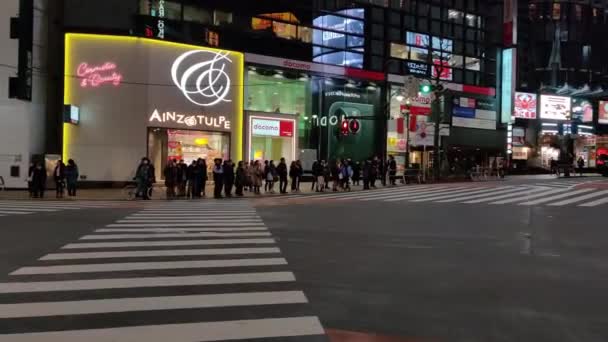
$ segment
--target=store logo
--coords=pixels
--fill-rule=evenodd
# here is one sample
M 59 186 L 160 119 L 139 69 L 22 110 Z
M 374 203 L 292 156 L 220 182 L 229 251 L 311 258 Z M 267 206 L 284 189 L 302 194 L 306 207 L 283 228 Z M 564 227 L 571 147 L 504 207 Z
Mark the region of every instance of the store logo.
M 230 92 L 231 80 L 226 70 L 228 64 L 232 64 L 232 60 L 228 57 L 229 52 L 219 52 L 200 50 L 194 50 L 185 53 L 178 57 L 174 62 L 171 69 L 171 73 L 174 84 L 179 88 L 184 96 L 192 103 L 201 106 L 212 106 L 222 102 L 232 102 L 227 98 Z
M 311 65 L 307 63 L 301 62 L 292 61 L 288 60 L 285 60 L 283 63 L 284 66 L 287 67 L 295 69 L 301 69 L 309 70 L 311 69 Z
M 190 115 L 173 112 L 166 112 L 160 113 L 156 108 L 149 118 L 149 122 L 155 122 L 164 124 L 173 123 L 190 127 L 200 126 L 218 128 L 228 130 L 231 128 L 231 123 L 225 116 L 213 117 L 205 115 Z
M 294 122 L 285 120 L 258 119 L 253 118 L 251 124 L 251 131 L 252 135 L 263 136 L 268 136 L 293 137 L 294 127 Z
M 122 82 L 123 76 L 117 70 L 116 64 L 111 62 L 107 62 L 100 65 L 90 65 L 84 61 L 77 66 L 76 74 L 80 79 L 80 85 L 82 88 L 91 87 L 98 87 L 104 84 L 111 84 L 117 87 Z

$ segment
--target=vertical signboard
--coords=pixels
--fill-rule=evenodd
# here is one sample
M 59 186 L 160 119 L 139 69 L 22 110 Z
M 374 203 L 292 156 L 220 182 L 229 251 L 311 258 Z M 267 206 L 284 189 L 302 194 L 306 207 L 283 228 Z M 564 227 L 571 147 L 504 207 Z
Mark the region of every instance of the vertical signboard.
M 514 73 L 516 69 L 516 60 L 515 55 L 516 51 L 515 48 L 510 48 L 502 50 L 501 79 L 502 79 L 501 86 L 501 121 L 503 124 L 511 121 L 513 110 L 513 98 L 515 87 L 515 81 L 516 79 Z
M 516 92 L 515 94 L 514 101 L 513 116 L 514 118 L 529 119 L 537 119 L 537 95 L 532 93 Z

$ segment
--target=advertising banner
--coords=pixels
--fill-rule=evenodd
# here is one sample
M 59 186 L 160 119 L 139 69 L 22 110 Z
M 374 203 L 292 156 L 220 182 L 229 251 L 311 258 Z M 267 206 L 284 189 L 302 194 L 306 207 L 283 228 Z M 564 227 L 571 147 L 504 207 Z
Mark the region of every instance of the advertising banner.
M 454 97 L 452 109 L 452 125 L 454 126 L 472 128 L 492 130 L 496 129 L 497 114 L 496 103 L 494 99 L 478 99 L 463 97 Z
M 514 103 L 513 118 L 530 119 L 537 119 L 537 95 L 532 93 L 519 92 L 515 92 Z
M 586 123 L 593 122 L 593 108 L 591 103 L 589 100 L 578 98 L 572 98 L 572 120 L 578 122 Z
M 608 124 L 608 101 L 599 101 L 599 105 L 598 122 L 600 124 Z
M 540 108 L 540 119 L 563 120 L 570 120 L 571 116 L 571 98 L 569 97 L 558 96 L 548 95 L 541 95 Z
M 293 137 L 294 133 L 294 121 L 280 120 L 266 119 L 252 118 L 251 135 L 262 136 L 287 137 Z

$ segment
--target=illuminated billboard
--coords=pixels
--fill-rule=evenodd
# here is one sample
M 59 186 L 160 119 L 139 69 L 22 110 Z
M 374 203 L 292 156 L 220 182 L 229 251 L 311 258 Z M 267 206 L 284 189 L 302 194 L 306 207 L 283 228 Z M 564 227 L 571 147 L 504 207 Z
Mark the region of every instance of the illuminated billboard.
M 80 126 L 64 126 L 64 155 L 77 150 L 81 159 L 86 146 L 99 155 L 111 155 L 118 162 L 124 162 L 137 155 L 140 159 L 145 153 L 146 131 L 148 127 L 225 132 L 232 132 L 231 157 L 237 159 L 242 158 L 243 112 L 243 69 L 244 57 L 241 53 L 204 47 L 143 38 L 88 34 L 65 34 L 65 54 L 64 103 L 80 108 Z
M 573 121 L 586 123 L 593 122 L 593 108 L 591 103 L 589 100 L 578 98 L 572 98 L 572 119 Z
M 514 100 L 513 115 L 514 118 L 529 119 L 537 119 L 537 95 L 532 93 L 519 92 L 515 92 Z
M 571 99 L 572 98 L 568 97 L 549 95 L 541 95 L 540 106 L 540 119 L 563 120 L 570 120 L 571 116 Z
M 608 101 L 599 101 L 598 122 L 600 124 L 608 124 Z

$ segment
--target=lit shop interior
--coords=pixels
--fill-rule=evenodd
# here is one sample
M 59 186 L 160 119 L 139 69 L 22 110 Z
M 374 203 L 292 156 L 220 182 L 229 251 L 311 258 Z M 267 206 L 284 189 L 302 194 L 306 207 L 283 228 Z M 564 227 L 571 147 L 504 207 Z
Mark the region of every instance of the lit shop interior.
M 162 128 L 148 128 L 148 153 L 153 165 L 157 166 L 155 170 L 157 179 L 164 179 L 162 172 L 168 161 L 172 160 L 183 161 L 188 164 L 200 158 L 206 160 L 208 171 L 212 168 L 214 158 L 228 159 L 230 148 L 230 133 L 187 130 L 182 130 Z
M 251 65 L 246 69 L 245 104 L 246 115 L 249 119 L 245 142 L 250 159 L 271 159 L 278 160 L 282 155 L 290 163 L 290 156 L 301 161 L 306 171 L 310 171 L 314 161 L 318 159 L 330 160 L 343 158 L 361 161 L 374 155 L 380 155 L 382 151 L 380 143 L 383 126 L 380 102 L 380 88 L 372 83 L 326 77 L 316 74 Z M 344 117 L 351 118 L 360 117 L 361 127 L 359 133 L 346 136 L 339 135 L 340 123 Z M 293 133 L 288 129 L 293 121 Z

